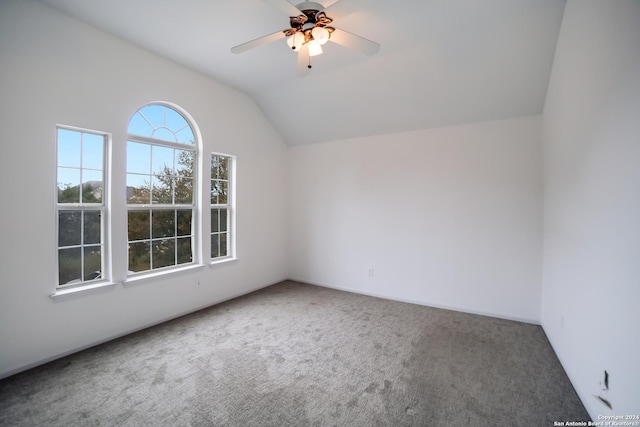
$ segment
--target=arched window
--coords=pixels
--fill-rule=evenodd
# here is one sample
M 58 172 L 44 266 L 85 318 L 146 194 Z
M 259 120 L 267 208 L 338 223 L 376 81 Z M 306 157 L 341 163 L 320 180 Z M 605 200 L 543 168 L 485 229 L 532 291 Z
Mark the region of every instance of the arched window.
M 166 269 L 196 262 L 196 250 L 198 246 L 196 229 L 197 189 L 198 140 L 195 125 L 178 107 L 164 103 L 152 103 L 138 110 L 131 118 L 128 128 L 127 161 L 128 257 L 129 274 L 160 269 Z

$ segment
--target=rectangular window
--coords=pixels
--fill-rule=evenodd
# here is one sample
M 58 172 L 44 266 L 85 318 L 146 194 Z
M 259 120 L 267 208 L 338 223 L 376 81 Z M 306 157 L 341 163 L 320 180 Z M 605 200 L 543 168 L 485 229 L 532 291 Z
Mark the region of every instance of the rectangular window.
M 232 208 L 232 169 L 234 165 L 234 157 L 227 155 L 214 153 L 211 157 L 211 185 L 210 189 L 211 197 L 211 257 L 214 261 L 227 257 L 231 257 L 233 253 L 232 224 L 232 217 L 233 213 Z
M 63 287 L 97 281 L 105 279 L 105 232 L 106 200 L 107 190 L 105 177 L 108 136 L 103 133 L 58 126 L 57 131 L 57 195 L 56 199 L 58 263 L 58 287 Z
M 192 263 L 194 259 L 195 231 L 194 227 L 195 205 L 194 188 L 196 147 L 159 140 L 147 140 L 131 135 L 127 147 L 127 194 L 128 216 L 128 269 L 130 273 L 135 273 Z

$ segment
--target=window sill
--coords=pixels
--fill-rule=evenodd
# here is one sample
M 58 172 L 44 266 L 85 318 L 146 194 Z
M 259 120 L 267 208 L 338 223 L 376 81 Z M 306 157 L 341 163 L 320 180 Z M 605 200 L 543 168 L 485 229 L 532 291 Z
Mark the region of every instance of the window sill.
M 191 265 L 159 271 L 154 271 L 137 274 L 127 277 L 122 284 L 126 287 L 132 285 L 134 285 L 155 279 L 162 278 L 175 274 L 182 273 L 190 271 L 197 270 L 204 268 L 204 265 L 200 264 L 191 264 Z
M 78 295 L 90 293 L 97 293 L 101 291 L 110 290 L 114 288 L 118 284 L 113 282 L 99 282 L 101 283 L 96 283 L 84 285 L 66 289 L 57 289 L 50 297 L 55 301 Z
M 239 260 L 237 257 L 226 257 L 218 259 L 217 259 L 210 261 L 209 267 L 214 267 L 216 266 L 230 263 L 235 262 Z

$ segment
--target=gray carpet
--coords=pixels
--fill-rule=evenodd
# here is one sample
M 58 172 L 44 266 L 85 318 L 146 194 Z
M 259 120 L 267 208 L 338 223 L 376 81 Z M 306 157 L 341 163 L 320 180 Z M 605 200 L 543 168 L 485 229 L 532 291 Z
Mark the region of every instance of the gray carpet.
M 7 426 L 422 426 L 552 426 L 554 421 L 590 419 L 539 326 L 396 302 L 292 282 L 284 282 L 243 297 L 183 317 L 55 361 L 0 381 L 0 425 Z

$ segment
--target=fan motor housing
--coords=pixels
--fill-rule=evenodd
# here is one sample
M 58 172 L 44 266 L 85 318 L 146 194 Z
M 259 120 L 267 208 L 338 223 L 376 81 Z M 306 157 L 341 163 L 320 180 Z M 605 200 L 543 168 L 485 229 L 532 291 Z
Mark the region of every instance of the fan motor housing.
M 305 10 L 315 10 L 316 12 L 325 9 L 325 7 L 321 4 L 314 2 L 303 2 L 295 6 L 297 8 L 304 13 Z
M 310 29 L 314 27 L 318 21 L 317 14 L 322 10 L 324 10 L 324 6 L 318 3 L 312 2 L 304 2 L 295 6 L 299 9 L 306 19 L 301 20 L 299 15 L 290 17 L 290 24 L 291 28 L 302 30 Z

